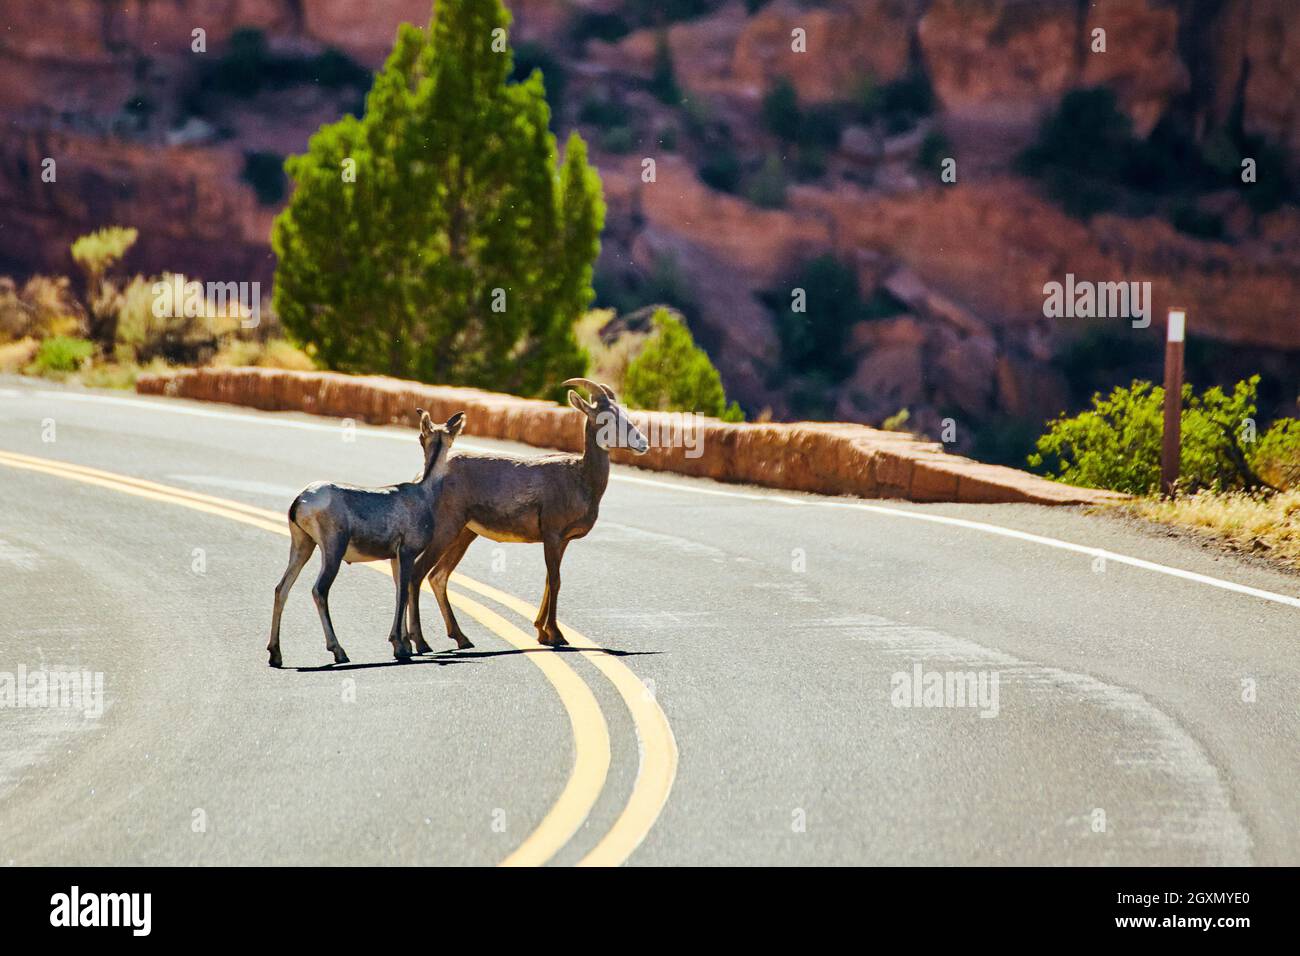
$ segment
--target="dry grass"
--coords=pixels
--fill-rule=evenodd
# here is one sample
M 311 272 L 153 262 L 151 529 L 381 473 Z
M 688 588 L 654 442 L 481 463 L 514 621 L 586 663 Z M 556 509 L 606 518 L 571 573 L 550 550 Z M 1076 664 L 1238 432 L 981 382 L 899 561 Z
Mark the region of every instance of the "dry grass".
M 642 333 L 625 332 L 610 344 L 603 343 L 599 331 L 616 316 L 612 309 L 598 309 L 587 312 L 575 325 L 574 330 L 580 345 L 586 349 L 591 359 L 588 376 L 594 380 L 608 385 L 620 396 L 624 389 L 624 379 L 629 365 L 641 349 L 648 336 Z
M 19 373 L 33 361 L 39 349 L 40 343 L 35 338 L 28 337 L 12 342 L 0 343 L 0 373 Z
M 228 367 L 251 366 L 301 371 L 314 371 L 316 367 L 310 356 L 284 339 L 272 339 L 265 342 L 235 339 L 227 342 L 217 353 L 210 364 L 214 367 Z
M 130 389 L 141 373 L 208 364 L 221 367 L 254 366 L 278 369 L 310 371 L 317 367 L 310 356 L 283 338 L 274 315 L 268 315 L 255 333 L 241 328 L 247 311 L 235 304 L 210 302 L 201 317 L 154 315 L 155 283 L 172 280 L 169 274 L 154 278 L 138 275 L 124 283 L 105 282 L 102 306 L 117 313 L 116 339 L 106 353 L 103 347 L 93 348 L 91 358 L 75 369 L 49 367 L 36 360 L 44 342 L 55 336 L 82 339 L 89 335 L 90 319 L 66 277 L 34 276 L 20 285 L 9 277 L 0 276 L 0 372 L 36 375 L 93 387 Z
M 1300 571 L 1300 488 L 1267 496 L 1254 496 L 1243 493 L 1218 494 L 1206 492 L 1170 500 L 1151 498 L 1133 500 L 1116 506 L 1120 511 L 1162 524 L 1184 529 L 1215 540 L 1236 551 L 1267 557 Z
M 75 336 L 80 334 L 86 319 L 84 310 L 72 292 L 70 280 L 65 277 L 34 275 L 20 287 L 10 277 L 0 277 L 0 342 L 29 338 L 38 339 L 59 335 Z

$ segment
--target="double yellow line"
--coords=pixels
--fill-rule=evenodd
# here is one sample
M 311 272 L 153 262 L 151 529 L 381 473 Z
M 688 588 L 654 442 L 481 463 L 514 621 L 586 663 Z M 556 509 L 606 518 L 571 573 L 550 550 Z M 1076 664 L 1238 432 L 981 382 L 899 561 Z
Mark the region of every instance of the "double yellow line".
M 530 835 L 501 864 L 511 866 L 538 866 L 550 861 L 582 826 L 605 786 L 610 762 L 610 740 L 607 722 L 589 686 L 565 659 L 567 655 L 543 649 L 532 636 L 486 606 L 458 591 L 450 590 L 450 601 L 506 642 L 526 653 L 559 695 L 570 722 L 574 743 L 574 760 L 570 775 L 557 801 Z M 625 861 L 647 835 L 664 806 L 676 775 L 677 746 L 666 716 L 653 694 L 626 665 L 568 625 L 562 626 L 571 644 L 613 684 L 631 714 L 638 741 L 639 765 L 635 783 L 621 814 L 597 845 L 578 862 L 580 866 L 616 866 Z M 234 501 L 71 463 L 0 450 L 0 465 L 44 474 L 211 514 L 288 537 L 287 523 L 283 514 Z M 538 609 L 512 595 L 456 572 L 451 581 L 532 622 Z M 387 564 L 365 564 L 369 568 L 388 577 Z

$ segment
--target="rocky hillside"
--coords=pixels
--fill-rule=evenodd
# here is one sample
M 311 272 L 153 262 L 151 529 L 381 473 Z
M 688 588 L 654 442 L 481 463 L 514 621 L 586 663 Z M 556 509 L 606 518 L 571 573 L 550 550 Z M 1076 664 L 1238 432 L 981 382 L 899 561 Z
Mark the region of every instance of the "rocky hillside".
M 957 421 L 957 445 L 998 458 L 1020 454 L 987 439 L 1027 429 L 1130 371 L 1148 373 L 1160 354 L 1160 316 L 1174 303 L 1191 311 L 1193 373 L 1213 377 L 1260 369 L 1277 407 L 1293 402 L 1300 382 L 1300 218 L 1289 183 L 1267 204 L 1235 183 L 1238 158 L 1260 151 L 1260 187 L 1300 181 L 1300 4 L 1284 0 L 754 0 L 511 0 L 518 67 L 544 71 L 558 129 L 581 128 L 603 175 L 610 214 L 596 286 L 603 303 L 626 309 L 664 298 L 682 309 L 748 411 L 876 423 L 906 407 L 914 425 L 938 437 L 944 417 Z M 426 21 L 428 0 L 65 0 L 54 17 L 43 0 L 6 0 L 0 37 L 0 207 L 0 272 L 71 271 L 66 248 L 76 234 L 112 222 L 141 229 L 131 266 L 219 279 L 270 279 L 269 225 L 285 194 L 277 164 L 324 122 L 361 107 L 368 71 L 381 63 L 400 20 Z M 1028 175 L 1019 157 L 1069 92 L 1107 87 L 1144 170 L 1119 183 L 1097 183 Z M 1143 332 L 1125 322 L 1044 318 L 1043 285 L 1071 274 L 1094 281 L 1150 281 L 1156 322 Z M 805 286 L 813 309 L 794 314 L 790 290 Z

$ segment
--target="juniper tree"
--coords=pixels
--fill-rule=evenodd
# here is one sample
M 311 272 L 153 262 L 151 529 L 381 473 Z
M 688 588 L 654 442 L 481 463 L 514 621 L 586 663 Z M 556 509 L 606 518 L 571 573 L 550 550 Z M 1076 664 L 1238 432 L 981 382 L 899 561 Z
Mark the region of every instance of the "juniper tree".
M 536 394 L 586 370 L 587 358 L 574 337 L 573 324 L 592 300 L 591 277 L 605 215 L 600 185 L 581 138 L 571 134 L 559 165 L 540 71 L 520 83 L 509 83 L 513 54 L 505 39 L 510 17 L 499 0 L 440 0 L 433 23 L 425 30 L 403 23 L 387 62 L 375 78 L 362 119 L 348 115 L 313 135 L 306 154 L 289 158 L 285 168 L 297 186 L 288 205 L 276 220 L 271 241 L 278 257 L 274 301 L 283 325 L 330 367 Z

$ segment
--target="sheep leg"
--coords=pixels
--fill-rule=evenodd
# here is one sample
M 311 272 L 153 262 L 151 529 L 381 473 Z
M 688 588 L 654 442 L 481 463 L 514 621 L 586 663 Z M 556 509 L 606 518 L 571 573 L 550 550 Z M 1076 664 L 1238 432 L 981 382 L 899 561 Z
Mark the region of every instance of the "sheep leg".
M 468 649 L 474 646 L 462 630 L 454 614 L 447 597 L 447 585 L 450 575 L 463 557 L 469 546 L 477 536 L 475 532 L 466 527 L 461 529 L 449 546 L 439 557 L 428 579 L 436 598 L 446 626 L 448 637 L 456 642 L 458 649 Z
M 390 558 L 390 567 L 395 588 L 404 588 L 400 567 L 400 557 Z M 410 627 L 405 627 L 397 635 L 407 652 L 404 656 L 409 656 L 418 651 L 412 646 L 411 633 Z M 406 607 L 410 608 L 411 594 L 410 580 L 416 580 L 412 575 L 408 575 L 408 579 L 405 585 Z M 391 642 L 394 632 L 390 632 L 390 640 Z M 408 612 L 404 611 L 404 618 Z
M 397 565 L 396 596 L 395 614 L 389 641 L 393 645 L 394 657 L 400 660 L 411 657 L 411 650 L 406 633 L 406 612 L 413 564 L 416 557 L 410 550 L 402 549 L 395 561 Z
M 275 667 L 280 667 L 282 662 L 280 647 L 280 628 L 282 612 L 289 593 L 302 569 L 316 548 L 316 544 L 309 534 L 296 524 L 290 522 L 291 548 L 288 566 L 276 587 L 270 637 L 267 649 L 269 653 L 269 665 Z
M 332 652 L 336 663 L 348 663 L 349 659 L 337 639 L 328 608 L 328 595 L 347 549 L 347 539 L 339 535 L 331 540 L 320 543 L 322 554 L 321 569 L 312 592 L 324 630 L 326 642 L 326 649 Z
M 544 541 L 545 558 L 547 569 L 547 583 L 542 605 L 535 623 L 539 633 L 539 643 L 550 646 L 562 646 L 568 644 L 556 622 L 558 595 L 560 587 L 560 567 L 567 544 L 567 540 L 557 536 L 548 536 Z
M 425 640 L 420 628 L 419 609 L 419 595 L 422 576 L 413 568 L 408 585 L 408 641 L 411 645 L 414 653 L 419 654 L 432 653 L 432 649 Z

